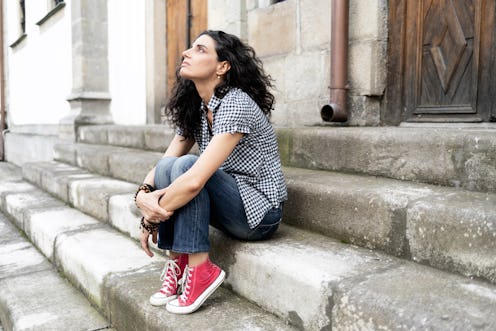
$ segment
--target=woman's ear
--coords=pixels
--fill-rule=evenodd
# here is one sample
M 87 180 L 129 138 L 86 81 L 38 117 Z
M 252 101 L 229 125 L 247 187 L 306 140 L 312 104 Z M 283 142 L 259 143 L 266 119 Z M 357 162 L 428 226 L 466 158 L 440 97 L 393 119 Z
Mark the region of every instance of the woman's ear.
M 225 74 L 230 70 L 231 66 L 229 62 L 227 61 L 223 61 L 219 63 L 217 71 L 217 75 L 221 76 Z

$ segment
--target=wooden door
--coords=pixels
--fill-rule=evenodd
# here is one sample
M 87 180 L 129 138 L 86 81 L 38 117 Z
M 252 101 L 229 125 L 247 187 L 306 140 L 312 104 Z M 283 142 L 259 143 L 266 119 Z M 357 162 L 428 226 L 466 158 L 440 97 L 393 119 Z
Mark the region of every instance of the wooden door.
M 167 48 L 167 83 L 169 92 L 175 80 L 176 71 L 181 61 L 181 55 L 184 50 L 189 48 L 190 44 L 198 34 L 207 28 L 207 0 L 167 0 L 167 24 L 166 28 Z
M 394 0 L 389 2 L 390 6 L 389 19 L 389 31 L 387 111 L 383 115 L 384 122 L 388 124 L 397 124 L 402 121 L 467 122 L 496 121 L 494 96 L 496 91 L 495 86 L 495 0 Z

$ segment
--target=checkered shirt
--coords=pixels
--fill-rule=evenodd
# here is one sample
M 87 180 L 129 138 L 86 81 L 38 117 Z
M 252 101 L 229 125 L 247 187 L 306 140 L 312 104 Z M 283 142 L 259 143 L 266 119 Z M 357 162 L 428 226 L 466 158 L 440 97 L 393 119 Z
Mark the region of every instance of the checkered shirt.
M 220 168 L 230 174 L 236 179 L 247 217 L 249 227 L 253 229 L 259 224 L 269 209 L 279 206 L 281 202 L 287 199 L 287 190 L 281 167 L 276 136 L 274 130 L 267 117 L 250 97 L 240 89 L 232 88 L 221 98 L 214 95 L 208 103 L 208 109 L 212 110 L 213 116 L 213 123 L 211 132 L 206 117 L 205 106 L 202 102 L 200 110 L 202 114 L 200 128 L 193 133 L 201 154 L 205 150 L 213 135 L 238 132 L 243 133 L 243 137 Z M 178 128 L 177 133 L 181 136 L 182 130 Z

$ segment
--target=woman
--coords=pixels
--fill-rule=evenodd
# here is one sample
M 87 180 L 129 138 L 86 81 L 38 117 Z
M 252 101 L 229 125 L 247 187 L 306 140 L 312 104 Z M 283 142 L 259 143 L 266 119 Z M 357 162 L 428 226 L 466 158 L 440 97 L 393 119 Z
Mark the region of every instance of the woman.
M 183 52 L 183 59 L 171 97 L 166 109 L 166 114 L 177 128 L 176 134 L 163 157 L 146 177 L 136 194 L 136 203 L 143 216 L 142 222 L 141 246 L 149 256 L 153 256 L 148 245 L 149 235 L 156 244 L 158 235 L 158 247 L 169 251 L 171 259 L 167 262 L 162 275 L 162 288 L 150 298 L 151 305 L 166 305 L 166 309 L 173 313 L 185 314 L 195 311 L 224 280 L 226 273 L 210 261 L 208 253 L 210 248 L 208 232 L 210 224 L 237 238 L 244 240 L 261 240 L 269 237 L 276 231 L 281 219 L 283 202 L 287 197 L 286 187 L 282 173 L 275 134 L 269 120 L 274 98 L 268 89 L 272 87 L 270 77 L 264 73 L 261 62 L 252 48 L 244 44 L 235 36 L 219 31 L 203 31 L 190 48 Z M 200 156 L 187 155 L 195 142 L 199 145 Z M 183 282 L 181 296 L 178 285 L 181 278 Z

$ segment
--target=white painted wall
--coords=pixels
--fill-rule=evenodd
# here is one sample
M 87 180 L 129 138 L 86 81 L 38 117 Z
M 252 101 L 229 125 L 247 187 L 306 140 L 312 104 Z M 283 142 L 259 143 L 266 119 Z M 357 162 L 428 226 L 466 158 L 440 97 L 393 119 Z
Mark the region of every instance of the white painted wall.
M 8 93 L 7 106 L 9 125 L 42 124 L 57 124 L 61 118 L 69 113 L 70 108 L 66 99 L 71 90 L 72 80 L 70 5 L 70 0 L 65 7 L 40 26 L 35 24 L 49 12 L 49 2 L 41 0 L 26 0 L 26 38 L 14 48 L 8 46 L 7 53 L 7 69 Z M 6 39 L 9 46 L 21 36 L 20 27 L 18 1 L 4 1 L 5 7 L 6 31 Z
M 113 119 L 116 124 L 144 124 L 146 120 L 146 76 L 145 13 L 145 1 L 139 0 L 109 0 L 108 5 L 109 39 L 109 88 L 112 99 L 111 108 Z
M 71 0 L 66 0 L 66 6 L 40 26 L 35 24 L 48 13 L 50 0 L 26 0 L 26 38 L 14 48 L 8 47 L 7 58 L 9 125 L 44 124 L 58 124 L 60 119 L 70 114 L 70 105 L 66 100 L 72 90 L 72 73 Z M 146 116 L 145 2 L 141 0 L 108 0 L 108 21 L 109 91 L 112 97 L 111 110 L 113 120 L 118 124 L 145 124 Z M 6 39 L 9 46 L 21 36 L 18 1 L 5 1 Z

